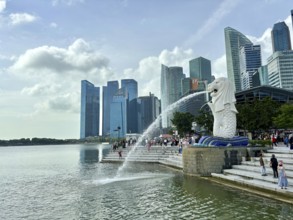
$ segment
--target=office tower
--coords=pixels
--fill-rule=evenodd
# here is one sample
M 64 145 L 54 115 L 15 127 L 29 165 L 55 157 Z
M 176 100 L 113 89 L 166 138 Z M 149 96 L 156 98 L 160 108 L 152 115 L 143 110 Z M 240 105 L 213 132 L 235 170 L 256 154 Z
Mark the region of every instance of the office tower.
M 190 77 L 190 78 L 194 78 L 200 80 L 198 81 L 203 81 L 207 80 L 208 83 L 211 83 L 211 64 L 210 60 L 206 59 L 202 57 L 199 57 L 189 61 Z
M 102 132 L 103 136 L 109 136 L 110 134 L 110 105 L 112 101 L 114 94 L 118 91 L 119 87 L 118 81 L 108 81 L 107 84 L 107 86 L 103 86 L 103 117 L 102 128 L 103 128 Z
M 256 72 L 253 73 L 252 80 L 253 87 L 268 85 L 269 85 L 268 72 L 267 65 L 266 65 L 259 67 Z
M 284 23 L 286 22 L 279 22 L 275 24 L 274 24 L 273 28 L 271 32 L 272 44 L 273 52 L 279 51 L 290 50 L 291 50 L 291 45 L 290 34 L 288 26 Z
M 126 88 L 126 92 L 128 93 L 128 100 L 130 101 L 136 98 L 137 98 L 138 92 L 138 88 L 137 81 L 136 81 L 133 79 L 122 79 L 121 82 L 121 88 Z
M 245 90 L 253 87 L 252 81 L 252 77 L 253 75 L 261 65 L 261 49 L 260 45 L 246 44 L 245 45 L 240 47 L 239 56 L 240 65 L 241 83 L 241 90 Z
M 121 88 L 114 95 L 112 101 L 110 105 L 110 136 L 113 137 L 117 137 L 122 138 L 126 136 L 127 122 L 127 104 L 128 96 L 126 90 L 127 89 Z
M 241 89 L 240 67 L 239 60 L 239 49 L 240 47 L 245 45 L 246 44 L 252 44 L 252 42 L 244 35 L 238 31 L 230 27 L 226 27 L 224 30 L 225 36 L 226 59 L 227 65 L 227 71 L 228 79 L 232 82 L 234 83 L 236 91 L 240 91 Z
M 149 93 L 149 96 L 145 96 L 139 97 L 137 99 L 139 116 L 138 119 L 138 127 L 139 133 L 143 133 L 156 119 L 160 114 L 160 107 L 161 109 L 160 100 L 153 94 Z M 160 127 L 158 124 L 158 128 Z
M 268 65 L 268 71 L 269 85 L 276 87 L 285 89 L 293 91 L 293 52 L 292 50 L 288 50 L 286 51 L 279 51 L 274 53 L 268 58 L 268 62 L 267 67 Z
M 80 126 L 80 138 L 82 139 L 91 136 L 99 136 L 100 113 L 100 88 L 95 86 L 91 83 L 86 80 L 82 80 L 81 83 L 81 105 Z
M 293 10 L 291 10 L 291 15 L 292 27 L 293 29 Z
M 121 88 L 124 88 L 126 91 L 128 98 L 128 105 L 127 110 L 128 108 L 127 115 L 128 113 L 127 120 L 127 133 L 136 133 L 138 132 L 138 128 L 137 126 L 138 122 L 137 115 L 137 102 L 138 88 L 137 81 L 136 81 L 133 79 L 122 79 L 121 82 Z
M 181 67 L 168 67 L 162 64 L 161 67 L 161 97 L 162 113 L 166 110 L 168 106 L 180 99 L 181 95 L 182 97 L 181 90 L 181 79 L 185 78 L 185 74 L 183 74 L 183 68 Z M 173 112 L 172 111 L 168 111 L 168 113 L 163 115 L 162 120 L 162 124 L 163 128 L 169 127 L 171 125 L 171 121 L 170 120 L 172 116 Z

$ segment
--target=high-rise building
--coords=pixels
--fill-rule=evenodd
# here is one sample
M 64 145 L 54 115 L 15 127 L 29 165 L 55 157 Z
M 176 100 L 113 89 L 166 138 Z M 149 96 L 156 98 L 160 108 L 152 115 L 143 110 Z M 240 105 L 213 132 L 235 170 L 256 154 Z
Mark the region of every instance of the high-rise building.
M 291 10 L 291 16 L 292 26 L 293 28 L 293 10 Z
M 194 78 L 200 80 L 198 81 L 203 81 L 207 80 L 208 83 L 211 83 L 211 61 L 207 59 L 202 57 L 198 57 L 189 61 L 190 77 L 190 78 Z
M 252 80 L 253 87 L 269 85 L 268 71 L 267 66 L 268 65 L 264 65 L 264 66 L 259 67 L 255 73 L 253 73 Z
M 125 137 L 127 128 L 127 106 L 128 96 L 126 90 L 127 89 L 121 88 L 114 95 L 112 101 L 110 105 L 110 136 L 113 137 L 117 137 L 122 138 L 120 137 Z
M 253 87 L 252 78 L 253 75 L 261 65 L 261 49 L 260 45 L 246 44 L 245 45 L 240 47 L 239 56 L 240 65 L 241 83 L 241 90 L 245 90 Z
M 126 92 L 128 93 L 128 100 L 130 101 L 136 98 L 137 98 L 138 94 L 138 88 L 137 81 L 136 81 L 133 79 L 122 79 L 121 82 L 121 88 L 126 88 Z
M 136 81 L 133 79 L 122 79 L 121 82 L 121 88 L 123 88 L 125 89 L 127 94 L 128 100 L 127 115 L 128 113 L 127 120 L 127 128 L 126 132 L 129 133 L 137 133 L 138 131 L 138 125 L 137 102 L 138 88 L 137 81 Z
M 183 68 L 181 67 L 168 67 L 164 65 L 161 65 L 161 102 L 163 115 L 162 118 L 162 124 L 163 128 L 169 127 L 171 124 L 172 111 L 169 111 L 165 113 L 164 112 L 167 108 L 170 105 L 180 99 L 181 95 L 182 97 L 181 90 L 181 81 L 184 77 L 185 79 L 185 74 L 183 72 Z
M 291 16 L 292 26 L 293 28 L 293 10 L 291 10 Z
M 81 83 L 81 105 L 80 126 L 80 138 L 82 139 L 91 136 L 99 136 L 100 113 L 100 88 L 95 86 L 91 83 L 86 80 L 82 80 Z
M 230 27 L 226 27 L 224 30 L 225 36 L 226 59 L 227 65 L 227 72 L 228 78 L 230 81 L 234 83 L 236 91 L 240 91 L 241 89 L 240 65 L 239 62 L 239 49 L 240 47 L 245 45 L 246 44 L 252 44 L 252 42 L 244 35 L 238 31 Z
M 292 50 L 289 50 L 285 51 L 278 51 L 268 58 L 268 62 L 267 67 L 268 65 L 268 71 L 269 85 L 280 88 L 293 91 L 293 52 Z
M 139 119 L 138 121 L 139 133 L 143 133 L 156 119 L 160 114 L 160 107 L 161 109 L 160 101 L 157 97 L 150 93 L 149 96 L 145 96 L 139 97 L 137 99 L 138 105 Z M 160 127 L 159 124 L 158 127 Z
M 102 132 L 103 136 L 109 136 L 110 134 L 110 105 L 112 101 L 114 94 L 118 91 L 119 87 L 119 85 L 118 81 L 108 81 L 107 84 L 107 86 L 103 86 L 103 110 L 102 114 L 103 119 L 102 124 Z
M 279 51 L 290 50 L 291 50 L 291 45 L 290 34 L 289 29 L 285 22 L 279 22 L 275 24 L 274 24 L 273 28 L 271 32 L 272 44 L 273 52 Z

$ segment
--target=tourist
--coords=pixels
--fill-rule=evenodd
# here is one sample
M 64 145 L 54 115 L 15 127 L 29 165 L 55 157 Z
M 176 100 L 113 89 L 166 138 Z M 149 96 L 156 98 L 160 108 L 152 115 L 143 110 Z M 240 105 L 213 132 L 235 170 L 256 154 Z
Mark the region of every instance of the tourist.
M 266 171 L 265 164 L 263 159 L 263 155 L 261 153 L 260 155 L 260 159 L 259 162 L 260 160 L 261 172 L 262 177 L 263 176 L 267 176 Z
M 279 173 L 279 177 L 278 186 L 281 187 L 282 190 L 284 186 L 285 190 L 286 188 L 287 190 L 288 182 L 286 175 L 285 169 L 283 163 L 282 159 L 281 161 L 280 159 L 278 169 Z
M 272 145 L 273 147 L 274 145 L 277 146 L 277 139 L 275 135 L 273 133 L 271 137 Z
M 293 135 L 292 133 L 289 139 L 290 146 L 290 150 L 293 150 Z
M 118 150 L 119 159 L 122 159 L 122 148 L 120 146 Z
M 288 147 L 289 141 L 289 140 L 287 135 L 285 135 L 284 139 L 284 143 L 286 146 L 287 147 Z
M 278 178 L 278 163 L 277 159 L 276 159 L 274 154 L 272 154 L 272 156 L 270 160 L 270 165 L 273 171 L 273 174 L 274 178 Z

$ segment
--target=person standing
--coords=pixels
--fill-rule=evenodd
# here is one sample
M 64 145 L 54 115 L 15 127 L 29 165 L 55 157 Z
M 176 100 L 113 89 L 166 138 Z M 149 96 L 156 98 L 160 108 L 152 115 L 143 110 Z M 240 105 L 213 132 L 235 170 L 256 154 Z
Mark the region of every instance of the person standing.
M 278 162 L 274 154 L 272 154 L 272 156 L 270 160 L 270 166 L 272 167 L 273 173 L 274 178 L 278 178 Z
M 286 188 L 287 190 L 288 182 L 285 170 L 283 163 L 283 162 L 281 159 L 279 162 L 278 169 L 279 173 L 279 177 L 278 186 L 281 187 L 282 190 L 284 186 L 285 190 Z
M 260 155 L 260 159 L 259 162 L 260 160 L 261 172 L 262 177 L 263 176 L 267 176 L 266 171 L 265 164 L 263 159 L 263 155 L 261 153 Z
M 289 139 L 290 146 L 290 150 L 293 150 L 293 135 L 292 133 Z

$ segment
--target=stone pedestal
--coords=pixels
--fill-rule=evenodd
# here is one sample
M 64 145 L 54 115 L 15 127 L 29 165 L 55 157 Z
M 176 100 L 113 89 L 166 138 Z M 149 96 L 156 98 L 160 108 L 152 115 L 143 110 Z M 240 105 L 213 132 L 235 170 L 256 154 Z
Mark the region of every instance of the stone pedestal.
M 247 156 L 247 151 L 246 147 L 187 147 L 189 148 L 184 148 L 183 153 L 183 170 L 184 174 L 190 175 L 203 176 L 209 176 L 213 173 L 222 173 L 223 169 L 232 168 L 232 165 L 236 165 L 241 164 L 242 158 Z

